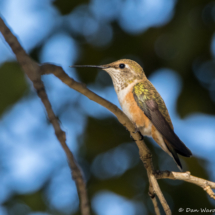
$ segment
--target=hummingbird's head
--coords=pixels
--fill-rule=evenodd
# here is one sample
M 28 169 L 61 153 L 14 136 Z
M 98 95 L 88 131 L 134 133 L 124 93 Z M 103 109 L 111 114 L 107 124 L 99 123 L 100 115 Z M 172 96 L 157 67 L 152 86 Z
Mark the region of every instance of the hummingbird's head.
M 111 63 L 109 64 L 99 66 L 91 65 L 71 66 L 74 67 L 90 67 L 99 68 L 107 72 L 111 77 L 116 91 L 123 89 L 133 82 L 137 80 L 140 80 L 144 78 L 145 76 L 145 74 L 142 68 L 139 64 L 132 60 L 127 59 L 123 59 Z

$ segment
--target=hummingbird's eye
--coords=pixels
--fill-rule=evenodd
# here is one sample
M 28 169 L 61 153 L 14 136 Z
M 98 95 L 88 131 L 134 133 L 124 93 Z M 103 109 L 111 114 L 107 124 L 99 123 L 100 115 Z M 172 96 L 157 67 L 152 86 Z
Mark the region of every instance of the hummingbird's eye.
M 125 64 L 119 64 L 119 66 L 121 69 L 125 68 Z

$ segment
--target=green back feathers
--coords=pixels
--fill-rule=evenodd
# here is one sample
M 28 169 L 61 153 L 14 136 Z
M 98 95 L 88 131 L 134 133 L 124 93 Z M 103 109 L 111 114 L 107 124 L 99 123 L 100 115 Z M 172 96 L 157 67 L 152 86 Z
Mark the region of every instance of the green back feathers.
M 145 101 L 153 99 L 158 105 L 159 110 L 162 114 L 171 127 L 173 128 L 173 127 L 168 111 L 164 102 L 160 95 L 150 81 L 146 80 L 144 82 L 140 82 L 135 85 L 133 89 L 133 93 L 137 99 L 138 105 L 141 106 L 141 105 L 143 106 Z

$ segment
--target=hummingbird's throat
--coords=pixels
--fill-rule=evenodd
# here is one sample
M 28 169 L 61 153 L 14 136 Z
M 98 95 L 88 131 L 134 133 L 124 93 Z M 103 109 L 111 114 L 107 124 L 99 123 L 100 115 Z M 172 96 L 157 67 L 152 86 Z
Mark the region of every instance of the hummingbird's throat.
M 110 75 L 112 79 L 114 87 L 116 92 L 118 92 L 124 89 L 130 85 L 131 84 L 135 82 L 135 83 L 138 82 L 139 79 L 135 78 L 137 77 L 130 77 L 128 80 L 126 77 L 122 76 L 119 74 L 115 73 L 111 73 Z

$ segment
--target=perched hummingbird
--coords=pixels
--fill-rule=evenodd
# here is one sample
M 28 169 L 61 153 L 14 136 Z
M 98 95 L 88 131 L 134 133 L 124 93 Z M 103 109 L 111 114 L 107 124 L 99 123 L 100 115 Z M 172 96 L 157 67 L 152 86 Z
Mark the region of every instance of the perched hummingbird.
M 178 137 L 174 132 L 173 127 L 168 111 L 164 102 L 162 98 L 150 81 L 147 78 L 142 68 L 139 64 L 134 61 L 127 59 L 122 59 L 109 64 L 99 66 L 91 65 L 76 65 L 71 67 L 93 67 L 98 68 L 104 70 L 111 76 L 115 90 L 117 94 L 118 98 L 123 111 L 127 116 L 133 123 L 138 131 L 144 136 L 151 136 L 163 150 L 173 158 L 177 165 L 182 172 L 182 166 L 178 156 L 178 154 L 182 155 L 186 157 L 191 157 L 192 153 Z

